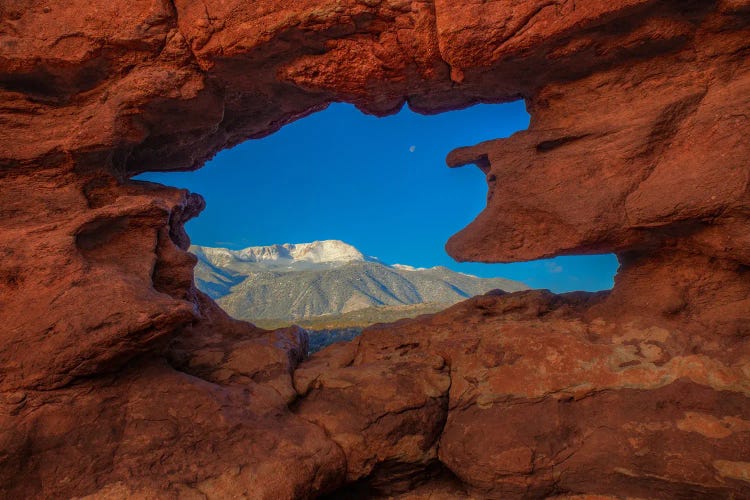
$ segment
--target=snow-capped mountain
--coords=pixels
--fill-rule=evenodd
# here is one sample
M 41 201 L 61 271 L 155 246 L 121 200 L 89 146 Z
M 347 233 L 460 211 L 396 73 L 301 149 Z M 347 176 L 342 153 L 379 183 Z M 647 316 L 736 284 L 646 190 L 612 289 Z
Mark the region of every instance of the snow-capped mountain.
M 402 265 L 387 265 L 375 258 L 366 256 L 353 246 L 337 240 L 328 240 L 299 244 L 289 244 L 253 247 L 240 250 L 195 246 L 189 250 L 199 258 L 195 270 L 195 280 L 198 288 L 214 298 L 232 316 L 247 320 L 300 320 L 328 314 L 340 314 L 367 308 L 419 304 L 450 304 L 495 289 L 514 291 L 526 289 L 524 284 L 500 278 L 486 279 L 455 272 L 442 266 L 428 269 Z
M 354 247 L 339 240 L 325 240 L 299 244 L 279 244 L 267 246 L 256 246 L 238 250 L 197 246 L 190 247 L 192 252 L 203 257 L 215 265 L 226 265 L 233 262 L 262 263 L 268 266 L 286 266 L 304 263 L 318 264 L 373 260 L 364 256 L 361 252 Z

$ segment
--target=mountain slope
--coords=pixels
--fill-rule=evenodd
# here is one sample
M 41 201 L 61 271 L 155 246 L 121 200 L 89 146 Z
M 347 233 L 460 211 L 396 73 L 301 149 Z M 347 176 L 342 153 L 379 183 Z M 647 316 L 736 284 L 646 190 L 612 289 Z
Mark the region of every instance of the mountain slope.
M 276 245 L 265 247 L 253 247 L 236 251 L 219 248 L 192 246 L 191 250 L 198 258 L 195 274 L 197 286 L 215 299 L 233 317 L 248 320 L 302 320 L 330 314 L 342 314 L 367 308 L 419 304 L 451 304 L 493 289 L 516 291 L 526 289 L 524 284 L 500 278 L 486 279 L 455 272 L 445 267 L 420 269 L 399 265 L 388 266 L 374 258 L 365 256 L 355 248 L 340 241 L 331 240 L 295 245 Z

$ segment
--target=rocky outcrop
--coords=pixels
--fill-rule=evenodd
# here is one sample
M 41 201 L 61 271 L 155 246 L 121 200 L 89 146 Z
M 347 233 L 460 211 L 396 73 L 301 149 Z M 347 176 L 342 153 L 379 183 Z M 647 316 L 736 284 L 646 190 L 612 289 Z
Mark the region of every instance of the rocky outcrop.
M 750 268 L 749 206 L 750 3 L 744 0 L 684 1 L 629 0 L 572 2 L 322 1 L 281 2 L 114 0 L 103 3 L 18 0 L 0 5 L 0 459 L 0 496 L 12 497 L 180 498 L 195 497 L 303 498 L 324 495 L 392 495 L 404 498 L 497 498 L 592 495 L 673 498 L 750 498 Z M 139 171 L 196 169 L 215 153 L 343 99 L 373 114 L 388 114 L 405 104 L 428 114 L 480 102 L 500 102 L 524 97 L 532 117 L 529 131 L 452 152 L 450 165 L 475 164 L 485 172 L 490 189 L 486 211 L 447 244 L 452 255 L 462 260 L 511 261 L 574 253 L 616 252 L 622 265 L 611 294 L 554 296 L 539 291 L 474 299 L 440 314 L 369 330 L 352 344 L 328 348 L 302 363 L 306 337 L 295 328 L 271 333 L 230 319 L 192 285 L 192 265 L 183 224 L 202 210 L 202 198 L 181 190 L 127 180 Z
M 454 473 L 476 498 L 540 498 L 574 493 L 607 494 L 638 498 L 720 498 L 747 493 L 746 477 L 750 422 L 746 361 L 750 350 L 745 342 L 729 341 L 718 347 L 715 333 L 691 336 L 673 322 L 649 325 L 607 314 L 607 295 L 570 294 L 556 297 L 545 292 L 523 292 L 510 295 L 477 297 L 427 319 L 408 320 L 392 326 L 374 327 L 354 342 L 352 360 L 344 370 L 360 374 L 384 362 L 414 372 L 431 356 L 451 367 L 444 426 L 437 445 L 439 460 Z M 327 398 L 339 391 L 329 378 L 342 379 L 341 371 L 329 365 L 319 371 L 320 377 L 304 400 Z M 298 390 L 309 385 L 309 370 L 336 355 L 323 350 L 294 373 Z M 295 410 L 305 419 L 312 417 L 305 402 Z M 333 404 L 326 415 L 337 415 Z M 440 369 L 440 362 L 432 361 L 433 369 Z

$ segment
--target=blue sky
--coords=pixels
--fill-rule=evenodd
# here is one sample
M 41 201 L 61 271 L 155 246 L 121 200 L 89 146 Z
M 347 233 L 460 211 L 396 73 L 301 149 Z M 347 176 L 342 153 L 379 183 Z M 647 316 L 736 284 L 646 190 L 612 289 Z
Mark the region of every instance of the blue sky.
M 325 239 L 340 239 L 383 261 L 423 267 L 443 265 L 459 271 L 487 277 L 501 276 L 522 281 L 532 286 L 557 291 L 610 289 L 617 262 L 614 256 L 567 257 L 526 263 L 504 264 L 455 263 L 444 251 L 446 239 L 469 223 L 484 207 L 487 189 L 483 174 L 475 167 L 448 169 L 445 164 L 446 154 L 454 148 L 512 134 L 527 127 L 529 119 L 522 102 L 499 105 L 478 105 L 468 109 L 431 116 L 418 115 L 405 107 L 399 114 L 383 118 L 368 117 L 349 104 L 334 104 L 325 110 L 291 124 L 267 138 L 251 140 L 222 152 L 199 171 L 180 173 L 147 173 L 137 178 L 185 188 L 204 195 L 208 208 L 186 226 L 194 244 L 240 249 L 248 246 L 306 242 Z

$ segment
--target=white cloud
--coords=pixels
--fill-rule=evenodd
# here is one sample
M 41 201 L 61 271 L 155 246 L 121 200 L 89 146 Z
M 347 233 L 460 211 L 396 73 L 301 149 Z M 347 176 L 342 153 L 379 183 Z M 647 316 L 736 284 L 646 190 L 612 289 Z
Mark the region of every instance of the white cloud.
M 562 273 L 564 270 L 562 266 L 553 262 L 549 262 L 548 264 L 547 262 L 547 271 L 551 273 Z

